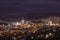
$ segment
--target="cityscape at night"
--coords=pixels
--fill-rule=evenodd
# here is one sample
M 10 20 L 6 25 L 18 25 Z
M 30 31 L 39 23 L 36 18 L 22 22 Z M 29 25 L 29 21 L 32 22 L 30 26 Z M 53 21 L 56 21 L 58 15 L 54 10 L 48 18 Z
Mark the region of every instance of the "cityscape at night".
M 60 0 L 0 0 L 0 40 L 60 40 Z
M 43 18 L 35 20 L 25 20 L 24 18 L 18 21 L 14 21 L 13 19 L 11 20 L 5 21 L 7 20 L 0 20 L 0 39 L 3 40 L 56 40 L 54 39 L 58 40 L 56 39 L 60 40 L 60 17 L 52 16 L 53 17 Z

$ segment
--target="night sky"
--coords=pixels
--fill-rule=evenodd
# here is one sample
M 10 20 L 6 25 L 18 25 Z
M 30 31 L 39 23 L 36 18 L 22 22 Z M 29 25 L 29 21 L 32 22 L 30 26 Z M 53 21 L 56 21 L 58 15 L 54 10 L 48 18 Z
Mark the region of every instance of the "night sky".
M 52 15 L 56 16 L 60 16 L 60 0 L 0 0 L 0 16 L 37 16 L 35 15 L 40 16 L 52 16 Z

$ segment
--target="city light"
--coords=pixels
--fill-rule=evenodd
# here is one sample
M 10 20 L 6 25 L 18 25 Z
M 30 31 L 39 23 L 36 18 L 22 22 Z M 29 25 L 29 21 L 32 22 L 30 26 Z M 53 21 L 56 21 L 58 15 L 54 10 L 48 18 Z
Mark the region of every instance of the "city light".
M 0 25 L 0 35 L 5 36 L 3 35 L 12 36 L 16 38 L 12 38 L 15 39 L 17 38 L 15 37 L 16 35 L 18 39 L 19 38 L 24 39 L 29 39 L 27 40 L 32 39 L 32 40 L 35 39 L 33 40 L 38 39 L 39 39 L 43 38 L 41 39 L 46 38 L 44 39 L 52 38 L 56 37 L 59 33 L 60 35 L 59 31 L 60 33 L 60 30 L 59 21 L 55 21 L 57 20 L 53 21 L 54 19 L 49 18 L 45 20 L 43 19 L 45 21 L 40 20 L 40 23 L 38 19 L 38 22 L 34 20 L 34 22 L 33 22 L 29 20 L 23 20 L 25 19 L 13 22 L 11 22 L 11 21 L 6 23 L 4 20 L 2 23 L 2 25 Z M 1 23 L 1 22 L 0 21 L 0 23 Z M 53 29 L 53 27 L 54 27 L 54 28 Z
M 49 38 L 49 35 L 47 34 L 46 33 L 45 38 Z

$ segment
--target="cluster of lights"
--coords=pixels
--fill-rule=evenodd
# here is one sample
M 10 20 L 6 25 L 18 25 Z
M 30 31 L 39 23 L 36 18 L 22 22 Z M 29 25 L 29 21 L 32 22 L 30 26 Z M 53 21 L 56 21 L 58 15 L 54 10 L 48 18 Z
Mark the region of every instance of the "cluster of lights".
M 16 25 L 14 27 L 16 26 L 16 28 L 19 28 L 20 27 L 21 28 L 22 27 L 22 30 L 23 28 L 31 28 L 34 34 L 38 30 L 38 28 L 42 27 L 43 23 L 36 24 L 36 25 L 32 23 L 33 25 L 31 25 L 31 23 L 28 23 L 28 21 L 25 20 L 21 20 L 20 22 L 14 22 L 11 24 Z M 58 26 L 59 24 L 53 24 L 53 22 L 52 21 L 48 21 L 48 24 L 45 24 L 50 26 L 55 26 L 56 25 Z M 53 35 L 52 33 L 46 34 L 44 38 L 49 38 L 49 37 L 52 37 Z M 37 37 L 39 38 L 39 37 L 43 37 L 44 35 L 38 35 Z M 24 32 L 26 30 L 22 31 L 22 34 L 26 33 Z M 54 32 L 56 32 L 56 30 L 53 30 Z M 33 36 L 31 37 L 33 39 L 34 37 Z M 27 30 L 31 32 L 30 30 Z M 18 26 L 20 26 L 18 27 Z M 38 27 L 38 26 L 40 26 Z M 45 30 L 44 31 L 45 32 Z M 30 22 L 30 21 L 29 22 Z M 31 27 L 32 27 L 32 28 Z M 9 31 L 9 30 L 8 30 Z

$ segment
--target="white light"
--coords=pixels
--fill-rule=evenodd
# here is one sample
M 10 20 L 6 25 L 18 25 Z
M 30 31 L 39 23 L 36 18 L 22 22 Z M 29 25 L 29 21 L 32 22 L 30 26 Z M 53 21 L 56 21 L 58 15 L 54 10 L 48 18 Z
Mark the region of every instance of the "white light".
M 45 38 L 48 38 L 49 36 L 50 35 L 46 34 Z
M 57 31 L 53 29 L 53 32 L 55 32 Z
M 33 37 L 32 35 L 31 39 L 35 38 Z
M 16 24 L 18 25 L 20 23 L 17 22 Z
M 41 36 L 36 36 L 39 38 Z
M 50 37 L 52 34 L 53 33 L 49 33 Z
M 22 22 L 22 24 L 26 23 L 24 22 L 25 20 L 20 21 Z

